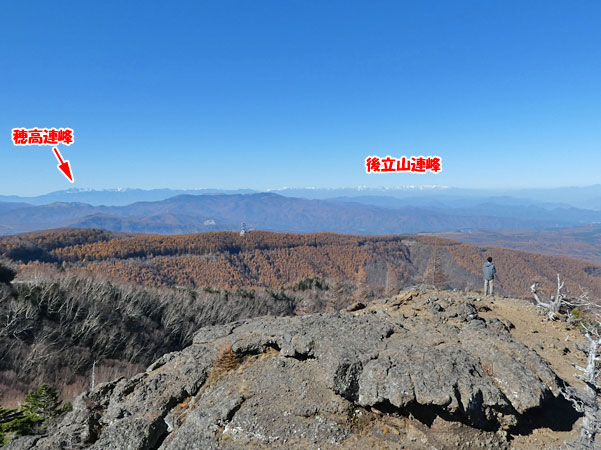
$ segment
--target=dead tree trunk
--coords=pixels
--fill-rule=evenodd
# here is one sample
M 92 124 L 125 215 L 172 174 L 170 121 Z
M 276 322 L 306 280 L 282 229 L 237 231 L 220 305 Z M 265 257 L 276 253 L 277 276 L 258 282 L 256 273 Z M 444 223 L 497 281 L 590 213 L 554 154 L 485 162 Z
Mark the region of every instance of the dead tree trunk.
M 585 386 L 580 395 L 582 403 L 582 412 L 584 413 L 580 435 L 579 443 L 583 449 L 593 449 L 595 444 L 595 438 L 601 424 L 599 417 L 599 407 L 597 397 L 599 387 L 596 383 L 599 374 L 597 369 L 598 351 L 601 343 L 601 339 L 593 339 L 588 332 L 585 335 L 589 343 L 587 358 L 587 366 L 584 370 L 584 374 L 583 379 Z
M 564 282 L 561 281 L 558 273 L 557 278 L 557 289 L 555 297 L 551 296 L 549 300 L 541 301 L 538 295 L 540 291 L 538 290 L 539 282 L 534 283 L 531 287 L 531 291 L 536 301 L 538 306 L 545 308 L 549 311 L 549 318 L 555 319 L 561 308 L 565 303 L 566 295 L 561 292 L 564 286 Z
M 564 391 L 564 397 L 571 401 L 576 410 L 584 414 L 578 441 L 573 443 L 570 447 L 585 450 L 594 449 L 596 436 L 601 429 L 601 420 L 598 396 L 601 391 L 601 385 L 599 381 L 601 377 L 599 350 L 601 346 L 601 306 L 590 299 L 584 294 L 569 303 L 586 311 L 586 316 L 578 322 L 583 331 L 588 345 L 576 345 L 577 349 L 585 353 L 587 357 L 587 364 L 585 368 L 574 366 L 583 373 L 577 376 L 584 384 L 584 388 L 580 389 L 570 387 Z

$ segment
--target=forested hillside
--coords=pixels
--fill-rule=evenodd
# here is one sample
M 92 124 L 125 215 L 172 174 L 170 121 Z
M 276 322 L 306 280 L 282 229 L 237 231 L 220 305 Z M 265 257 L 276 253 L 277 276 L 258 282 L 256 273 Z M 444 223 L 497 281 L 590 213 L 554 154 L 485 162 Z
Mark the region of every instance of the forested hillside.
M 476 246 L 431 236 L 360 236 L 329 233 L 296 234 L 253 231 L 243 236 L 230 232 L 217 232 L 172 236 L 119 234 L 96 230 L 59 230 L 4 237 L 0 239 L 0 254 L 20 263 L 24 273 L 50 267 L 84 275 L 90 272 L 117 280 L 163 287 L 182 286 L 196 288 L 229 289 L 264 287 L 273 289 L 292 288 L 307 279 L 320 279 L 332 286 L 344 287 L 345 296 L 349 290 L 385 294 L 409 284 L 423 282 L 460 289 L 480 289 L 482 262 L 489 256 L 493 257 L 498 270 L 497 289 L 506 294 L 520 297 L 529 296 L 529 286 L 535 281 L 547 282 L 560 273 L 571 289 L 578 292 L 581 287 L 601 297 L 601 265 L 566 257 L 554 257 L 521 251 Z
M 11 284 L 5 282 L 12 277 L 4 265 L 0 265 L 0 384 L 0 405 L 13 406 L 22 399 L 29 389 L 46 382 L 61 389 L 64 398 L 70 399 L 90 386 L 93 366 L 96 382 L 107 381 L 119 376 L 134 374 L 166 352 L 179 350 L 190 344 L 193 333 L 203 326 L 225 323 L 259 315 L 291 315 L 304 299 L 311 300 L 309 293 L 274 292 L 264 289 L 249 291 L 220 291 L 146 287 L 110 282 L 91 275 L 69 274 L 47 268 L 30 276 L 23 273 Z

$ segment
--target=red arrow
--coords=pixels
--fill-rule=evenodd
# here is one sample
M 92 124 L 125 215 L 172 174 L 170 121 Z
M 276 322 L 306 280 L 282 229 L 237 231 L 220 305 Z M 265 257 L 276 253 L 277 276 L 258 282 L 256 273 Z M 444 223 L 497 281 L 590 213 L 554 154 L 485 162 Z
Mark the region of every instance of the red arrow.
M 72 184 L 74 181 L 71 170 L 70 165 L 68 160 L 64 161 L 63 160 L 61 155 L 58 149 L 57 148 L 53 148 L 55 155 L 59 162 L 58 168 Z

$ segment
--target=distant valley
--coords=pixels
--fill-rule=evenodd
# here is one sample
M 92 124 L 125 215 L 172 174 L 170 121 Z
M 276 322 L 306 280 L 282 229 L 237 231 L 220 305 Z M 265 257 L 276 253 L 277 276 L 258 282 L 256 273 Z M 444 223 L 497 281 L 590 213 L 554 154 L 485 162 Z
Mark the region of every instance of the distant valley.
M 541 253 L 549 255 L 566 256 L 601 263 L 601 225 L 589 225 L 579 227 L 550 230 L 483 230 L 472 232 L 450 232 L 436 233 L 440 236 L 480 246 L 490 246 Z

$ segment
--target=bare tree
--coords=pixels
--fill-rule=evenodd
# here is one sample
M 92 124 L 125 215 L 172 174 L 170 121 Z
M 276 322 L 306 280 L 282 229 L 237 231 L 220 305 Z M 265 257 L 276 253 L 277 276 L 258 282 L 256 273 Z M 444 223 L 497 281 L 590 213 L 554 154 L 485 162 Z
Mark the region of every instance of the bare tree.
M 582 389 L 571 387 L 564 389 L 564 397 L 571 401 L 577 411 L 583 413 L 583 417 L 579 440 L 569 446 L 579 449 L 595 449 L 595 440 L 597 433 L 601 432 L 601 420 L 598 396 L 601 392 L 601 357 L 598 356 L 601 345 L 601 305 L 590 300 L 587 294 L 583 294 L 569 303 L 586 313 L 579 321 L 579 325 L 583 332 L 586 340 L 586 345 L 578 344 L 574 345 L 587 356 L 587 363 L 586 367 L 573 366 L 583 373 L 576 375 L 585 384 Z
M 538 295 L 540 292 L 539 287 L 539 283 L 535 282 L 530 288 L 535 300 L 536 300 L 538 306 L 545 308 L 549 311 L 548 315 L 550 319 L 555 320 L 557 313 L 559 313 L 562 306 L 569 304 L 566 302 L 567 294 L 563 293 L 562 290 L 564 287 L 564 282 L 561 281 L 559 273 L 557 275 L 557 288 L 556 295 L 551 297 L 547 300 L 541 300 Z
M 20 335 L 34 329 L 34 322 L 37 316 L 35 308 L 30 303 L 18 300 L 12 297 L 6 297 L 0 301 L 0 306 L 3 306 L 3 311 L 0 317 L 0 337 L 5 336 L 12 336 L 18 339 Z

